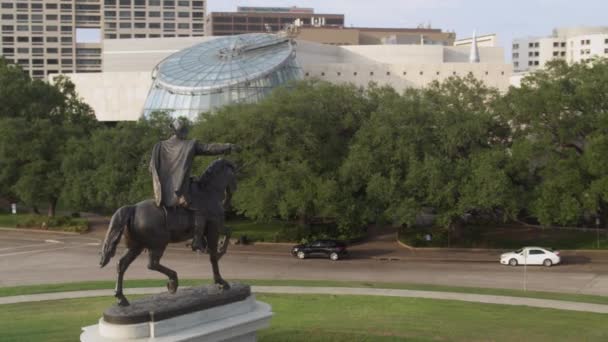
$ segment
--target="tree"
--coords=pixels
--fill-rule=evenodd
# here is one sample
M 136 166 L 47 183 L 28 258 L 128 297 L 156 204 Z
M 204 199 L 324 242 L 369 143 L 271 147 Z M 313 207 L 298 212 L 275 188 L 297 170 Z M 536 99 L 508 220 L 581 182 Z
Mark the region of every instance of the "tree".
M 542 224 L 578 225 L 585 221 L 585 217 L 600 216 L 604 225 L 608 214 L 608 169 L 607 139 L 608 133 L 607 117 L 608 107 L 608 59 L 597 59 L 590 63 L 567 64 L 563 61 L 553 61 L 544 69 L 523 79 L 521 88 L 512 88 L 505 98 L 505 115 L 515 127 L 513 153 L 527 163 L 522 163 L 522 169 L 529 171 L 521 176 L 522 182 L 530 189 L 531 195 L 525 205 Z
M 452 78 L 441 84 L 435 83 L 425 90 L 408 90 L 401 96 L 395 94 L 385 97 L 371 117 L 359 130 L 350 149 L 350 153 L 341 170 L 344 187 L 349 190 L 353 198 L 359 198 L 348 213 L 362 221 L 413 224 L 417 215 L 425 208 L 433 208 L 446 227 L 457 224 L 465 213 L 496 212 L 499 208 L 502 214 L 507 215 L 517 211 L 517 193 L 511 190 L 511 182 L 505 168 L 508 157 L 505 152 L 505 147 L 508 142 L 509 128 L 494 111 L 494 104 L 499 95 L 496 90 L 488 88 L 470 76 L 465 78 Z
M 61 169 L 67 180 L 62 192 L 62 196 L 65 202 L 75 209 L 110 212 L 127 203 L 134 203 L 149 198 L 153 196 L 151 178 L 148 169 L 152 147 L 160 140 L 170 136 L 170 124 L 172 119 L 167 113 L 157 112 L 151 114 L 150 118 L 142 118 L 136 122 L 122 122 L 115 126 L 103 127 L 94 131 L 91 136 L 73 138 L 67 145 L 66 149 L 67 153 L 61 165 Z
M 339 168 L 348 152 L 350 141 L 370 112 L 370 92 L 351 86 L 333 85 L 323 82 L 297 82 L 289 87 L 277 89 L 266 99 L 257 104 L 235 105 L 222 108 L 216 113 L 203 115 L 194 127 L 193 136 L 204 142 L 231 142 L 244 146 L 244 151 L 232 157 L 242 166 L 239 187 L 233 202 L 239 212 L 255 219 L 264 220 L 276 217 L 308 223 L 317 220 L 334 221 L 338 215 L 336 203 L 337 198 L 343 195 L 337 185 Z
M 18 67 L 7 65 L 0 62 L 0 93 L 16 97 L 2 100 L 7 102 L 7 108 L 0 113 L 0 165 L 3 170 L 0 174 L 0 184 L 4 190 L 2 195 L 20 199 L 34 207 L 43 200 L 48 204 L 48 215 L 53 217 L 61 190 L 65 183 L 65 176 L 61 171 L 61 165 L 64 154 L 66 141 L 73 137 L 86 136 L 97 124 L 90 108 L 77 97 L 73 83 L 60 76 L 54 85 L 24 76 Z

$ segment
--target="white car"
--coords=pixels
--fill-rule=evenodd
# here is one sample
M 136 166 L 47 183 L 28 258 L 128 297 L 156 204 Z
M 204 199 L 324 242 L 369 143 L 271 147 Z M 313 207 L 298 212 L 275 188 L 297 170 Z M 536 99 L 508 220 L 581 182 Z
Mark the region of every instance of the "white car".
M 554 251 L 550 249 L 538 247 L 524 247 L 524 248 L 511 252 L 505 253 L 500 256 L 500 264 L 515 266 L 520 265 L 543 265 L 549 267 L 556 264 L 560 264 L 561 260 L 559 251 Z

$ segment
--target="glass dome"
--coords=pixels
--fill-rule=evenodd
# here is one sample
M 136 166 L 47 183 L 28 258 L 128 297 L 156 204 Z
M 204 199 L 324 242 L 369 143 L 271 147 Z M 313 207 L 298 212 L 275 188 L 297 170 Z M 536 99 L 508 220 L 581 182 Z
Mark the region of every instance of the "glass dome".
M 233 36 L 220 37 L 180 51 L 168 57 L 157 65 L 153 71 L 153 82 L 144 106 L 144 116 L 156 111 L 169 111 L 174 117 L 184 116 L 194 120 L 200 113 L 235 102 L 256 102 L 263 98 L 274 88 L 289 81 L 301 78 L 301 71 L 296 62 L 294 46 L 288 37 L 273 34 L 256 33 Z

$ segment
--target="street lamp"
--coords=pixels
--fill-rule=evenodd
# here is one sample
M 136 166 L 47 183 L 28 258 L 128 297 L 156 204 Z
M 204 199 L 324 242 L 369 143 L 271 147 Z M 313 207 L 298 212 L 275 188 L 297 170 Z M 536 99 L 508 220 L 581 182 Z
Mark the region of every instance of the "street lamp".
M 595 222 L 596 226 L 597 243 L 597 247 L 599 250 L 600 246 L 599 229 L 600 224 L 600 220 L 599 216 L 596 216 Z

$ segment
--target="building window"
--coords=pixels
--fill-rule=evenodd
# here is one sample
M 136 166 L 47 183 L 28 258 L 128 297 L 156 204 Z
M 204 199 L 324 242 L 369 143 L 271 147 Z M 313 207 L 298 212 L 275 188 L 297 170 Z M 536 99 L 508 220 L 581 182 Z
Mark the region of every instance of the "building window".
M 341 72 L 337 72 L 337 76 L 341 76 Z
M 566 42 L 562 42 L 561 45 L 562 48 L 565 48 L 566 46 Z
M 305 75 L 307 77 L 309 77 L 309 72 L 306 72 Z
M 422 72 L 421 70 L 419 74 L 422 76 L 424 74 L 423 70 Z
M 325 76 L 325 72 L 323 72 L 322 71 L 321 76 Z
M 515 50 L 519 49 L 519 44 L 513 44 L 513 50 Z
M 553 45 L 553 47 L 559 47 L 559 42 L 554 42 Z
M 537 48 L 539 47 L 539 42 L 535 42 L 537 43 L 534 43 L 534 47 Z
M 353 72 L 353 76 L 357 76 L 357 72 Z
M 559 52 L 558 51 L 554 51 L 553 54 L 554 58 L 555 57 L 559 56 Z
M 539 65 L 539 61 L 534 61 L 534 65 L 537 66 Z
M 370 71 L 370 76 L 373 76 L 374 74 L 373 70 L 371 73 Z
M 512 56 L 514 59 L 517 58 L 519 58 L 519 53 L 513 53 Z
M 514 62 L 513 65 L 514 63 L 514 67 L 517 67 L 515 68 L 519 67 L 519 62 Z

